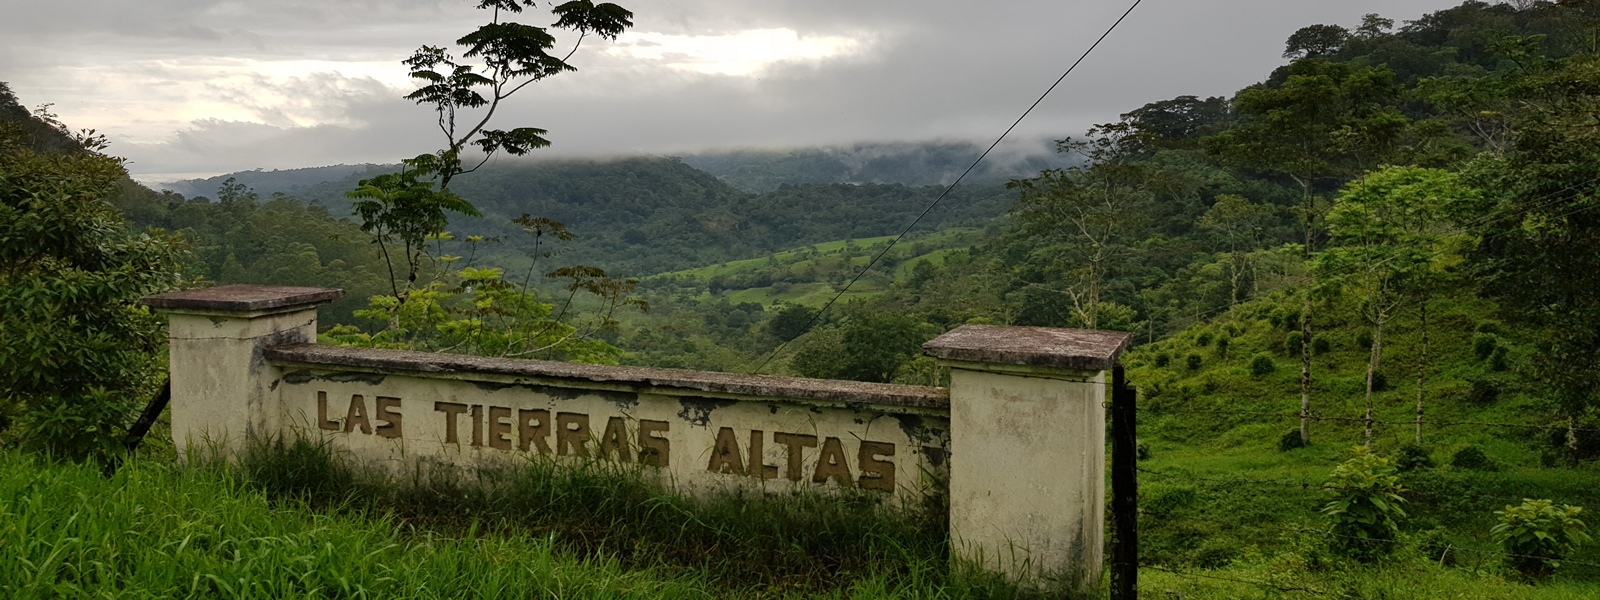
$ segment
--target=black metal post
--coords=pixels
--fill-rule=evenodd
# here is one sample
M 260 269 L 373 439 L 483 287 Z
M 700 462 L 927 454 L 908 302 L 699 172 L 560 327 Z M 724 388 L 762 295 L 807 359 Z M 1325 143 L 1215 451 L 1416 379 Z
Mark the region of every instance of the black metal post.
M 1112 506 L 1115 536 L 1112 551 L 1111 596 L 1113 600 L 1133 600 L 1137 598 L 1138 553 L 1137 536 L 1137 455 L 1136 390 L 1127 386 L 1123 364 L 1116 364 L 1113 370 L 1111 413 L 1112 419 Z
M 127 456 L 135 452 L 170 401 L 171 397 L 171 383 L 170 378 L 165 381 L 155 397 L 150 402 L 130 429 L 124 443 Z M 106 477 L 112 476 L 120 467 L 124 459 L 124 455 L 117 455 L 110 458 L 103 468 L 103 472 Z

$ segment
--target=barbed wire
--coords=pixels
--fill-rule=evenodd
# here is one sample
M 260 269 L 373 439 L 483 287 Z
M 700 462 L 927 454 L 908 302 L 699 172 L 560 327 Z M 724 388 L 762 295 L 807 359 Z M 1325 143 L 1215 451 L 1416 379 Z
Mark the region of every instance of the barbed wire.
M 1448 543 L 1431 542 L 1419 539 L 1378 538 L 1341 534 L 1322 529 L 1313 529 L 1298 525 L 1256 523 L 1251 526 L 1256 529 L 1267 528 L 1282 534 L 1313 535 L 1400 545 L 1406 545 L 1433 550 L 1441 550 L 1441 562 L 1450 553 L 1475 555 L 1480 557 L 1479 567 L 1483 558 L 1496 557 L 1560 562 L 1563 566 L 1570 565 L 1600 569 L 1600 563 L 1591 562 L 1562 557 L 1526 554 Z M 1161 571 L 1181 575 L 1224 580 L 1291 591 L 1275 583 L 1247 580 L 1191 571 L 1185 571 L 1159 565 L 1140 565 L 1140 568 Z M 1179 519 L 1204 522 L 1219 525 L 1235 525 L 1214 520 L 1182 515 L 1141 512 L 1140 516 Z M 1481 540 L 1473 536 L 1466 536 L 1475 544 L 1482 544 Z M 1294 591 L 1317 591 L 1297 587 Z
M 1210 409 L 1180 409 L 1145 407 L 1139 407 L 1138 412 L 1156 415 L 1195 414 L 1248 416 L 1280 420 L 1297 420 L 1302 418 L 1302 414 L 1295 412 L 1232 410 Z M 1572 431 L 1590 433 L 1600 433 L 1600 428 L 1570 427 L 1563 425 L 1541 425 L 1485 421 L 1446 421 L 1425 419 L 1420 423 L 1425 426 L 1444 427 L 1470 426 L 1562 431 Z M 1313 413 L 1303 418 L 1312 421 L 1356 423 L 1364 424 L 1369 421 L 1364 417 L 1339 417 Z M 1415 420 L 1395 420 L 1374 418 L 1371 422 L 1376 425 L 1398 425 L 1413 426 L 1419 423 Z
M 1322 595 L 1328 594 L 1329 590 L 1292 586 L 1288 586 L 1256 580 L 1249 580 L 1205 573 L 1189 571 L 1181 571 L 1156 565 L 1140 565 L 1140 568 L 1169 573 L 1180 576 L 1218 580 L 1255 586 L 1285 592 L 1303 592 Z
M 1325 481 L 1296 480 L 1292 479 L 1270 479 L 1239 477 L 1217 477 L 1169 471 L 1155 470 L 1137 467 L 1138 472 L 1170 480 L 1181 480 L 1200 481 L 1212 483 L 1223 489 L 1239 489 L 1239 485 L 1253 485 L 1297 489 L 1304 491 L 1324 491 L 1341 489 L 1338 485 L 1330 485 Z M 1411 488 L 1407 488 L 1401 495 L 1407 497 L 1437 501 L 1449 501 L 1461 499 L 1461 494 L 1441 493 Z M 1496 504 L 1515 505 L 1521 501 L 1527 499 L 1527 495 L 1503 496 L 1493 499 L 1487 495 L 1479 494 L 1474 497 L 1491 501 Z M 1574 503 L 1564 499 L 1551 499 L 1567 504 Z

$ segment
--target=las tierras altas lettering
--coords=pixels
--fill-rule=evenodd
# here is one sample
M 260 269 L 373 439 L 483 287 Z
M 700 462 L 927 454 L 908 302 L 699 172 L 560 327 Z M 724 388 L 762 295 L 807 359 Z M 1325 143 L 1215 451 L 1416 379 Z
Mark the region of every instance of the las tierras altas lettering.
M 673 454 L 670 422 L 613 415 L 596 418 L 586 413 L 455 402 L 433 401 L 427 425 L 438 428 L 443 443 L 504 451 L 631 462 L 657 467 L 669 467 Z M 705 471 L 718 474 L 834 485 L 884 491 L 896 489 L 896 465 L 890 459 L 896 455 L 895 443 L 789 432 L 719 427 L 712 447 L 690 454 L 708 456 Z M 398 439 L 405 437 L 404 399 L 390 396 L 350 394 L 347 401 L 331 400 L 328 391 L 316 391 L 317 427 L 323 431 Z

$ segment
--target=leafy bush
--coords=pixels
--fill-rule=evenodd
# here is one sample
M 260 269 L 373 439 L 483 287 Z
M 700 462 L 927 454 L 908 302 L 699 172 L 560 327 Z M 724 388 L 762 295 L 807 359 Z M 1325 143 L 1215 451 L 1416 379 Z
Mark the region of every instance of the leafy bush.
M 1136 457 L 1138 461 L 1148 460 L 1153 457 L 1153 451 L 1147 443 L 1143 442 L 1138 442 L 1136 446 Z
M 116 454 L 136 413 L 160 384 L 165 333 L 162 319 L 137 304 L 141 296 L 170 290 L 179 284 L 177 269 L 183 253 L 180 240 L 161 233 L 133 233 L 111 203 L 128 179 L 120 160 L 98 153 L 104 140 L 84 136 L 75 147 L 54 155 L 30 150 L 26 133 L 9 123 L 0 123 L 0 333 L 0 438 L 73 460 Z
M 1290 357 L 1297 357 L 1303 352 L 1305 340 L 1303 333 L 1297 331 L 1291 333 L 1286 337 L 1284 345 L 1286 355 Z
M 1373 454 L 1369 448 L 1355 447 L 1355 456 L 1336 467 L 1323 487 L 1331 498 L 1321 511 L 1332 521 L 1329 544 L 1334 551 L 1364 562 L 1371 562 L 1390 553 L 1393 549 L 1403 520 L 1409 517 L 1401 506 L 1407 501 L 1399 495 L 1406 491 L 1399 483 L 1395 467 L 1389 459 Z
M 1211 344 L 1213 337 L 1210 331 L 1202 331 L 1197 336 L 1195 340 L 1195 344 L 1200 347 L 1205 347 Z
M 1218 357 L 1225 359 L 1228 357 L 1228 353 L 1231 343 L 1231 338 L 1224 336 L 1219 336 L 1215 342 L 1215 350 Z
M 1508 349 L 1503 346 L 1498 346 L 1493 352 L 1490 358 L 1490 369 L 1497 372 L 1502 372 L 1508 370 L 1509 366 L 1508 353 Z
M 1507 505 L 1504 511 L 1494 511 L 1500 522 L 1490 530 L 1505 551 L 1507 564 L 1523 576 L 1532 580 L 1547 580 L 1560 566 L 1560 561 L 1574 549 L 1590 540 L 1585 530 L 1587 525 L 1577 517 L 1582 513 L 1582 507 L 1567 505 L 1557 507 L 1548 499 L 1524 499 L 1523 504 L 1516 506 Z
M 1373 373 L 1372 389 L 1376 392 L 1384 391 L 1389 389 L 1389 384 L 1386 376 L 1383 372 L 1379 371 Z
M 1260 353 L 1253 358 L 1250 364 L 1250 370 L 1253 377 L 1260 378 L 1265 377 L 1275 372 L 1276 368 L 1275 362 L 1271 355 L 1264 353 Z
M 1186 365 L 1189 370 L 1198 370 L 1202 365 L 1203 359 L 1199 354 L 1191 353 L 1186 356 Z
M 1499 340 L 1496 335 L 1488 333 L 1479 333 L 1474 336 L 1473 341 L 1473 350 L 1475 355 L 1480 361 L 1487 360 L 1495 351 L 1499 346 Z
M 1358 346 L 1364 349 L 1371 349 L 1374 343 L 1374 339 L 1372 333 L 1368 331 L 1363 331 L 1358 334 L 1356 339 Z
M 1467 400 L 1475 404 L 1482 405 L 1490 404 L 1498 400 L 1501 392 L 1500 387 L 1494 382 L 1490 380 L 1479 379 L 1471 381 L 1471 387 L 1467 397 Z
M 1325 337 L 1321 335 L 1313 336 L 1312 343 L 1313 354 L 1318 356 L 1328 353 L 1331 349 L 1331 342 Z
M 1302 313 L 1297 309 L 1286 310 L 1282 318 L 1282 324 L 1285 330 L 1296 331 L 1301 329 Z
M 1490 334 L 1498 334 L 1501 330 L 1499 324 L 1491 321 L 1486 321 L 1479 324 L 1475 327 L 1475 331 L 1479 333 Z
M 1458 450 L 1452 455 L 1451 464 L 1454 468 L 1485 471 L 1494 470 L 1495 466 L 1492 460 L 1478 447 L 1469 445 Z
M 1414 443 L 1408 443 L 1398 449 L 1394 462 L 1398 470 L 1403 472 L 1436 467 L 1432 457 L 1426 448 Z
M 1285 433 L 1280 439 L 1278 443 L 1278 447 L 1279 451 L 1288 451 L 1299 448 L 1305 447 L 1305 443 L 1298 429 L 1294 429 Z
M 1169 366 L 1171 360 L 1171 356 L 1164 352 L 1156 354 L 1154 361 L 1154 366 L 1162 368 Z

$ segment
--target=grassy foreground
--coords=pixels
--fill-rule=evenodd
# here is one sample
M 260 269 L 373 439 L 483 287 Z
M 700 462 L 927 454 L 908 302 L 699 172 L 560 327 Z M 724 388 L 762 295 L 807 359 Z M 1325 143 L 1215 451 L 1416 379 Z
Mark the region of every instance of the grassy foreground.
M 500 473 L 480 473 L 476 483 L 431 476 L 397 485 L 344 472 L 316 449 L 298 445 L 253 456 L 242 469 L 222 467 L 179 468 L 153 459 L 132 464 L 107 480 L 92 466 L 59 464 L 16 451 L 0 451 L 0 597 L 11 598 L 818 598 L 977 598 L 1021 596 L 1016 590 L 985 576 L 951 576 L 941 534 L 866 503 L 798 496 L 752 501 L 730 498 L 701 503 L 666 496 L 628 474 L 533 467 Z

